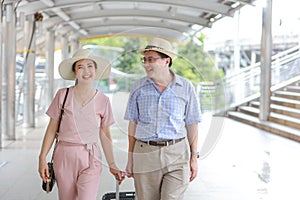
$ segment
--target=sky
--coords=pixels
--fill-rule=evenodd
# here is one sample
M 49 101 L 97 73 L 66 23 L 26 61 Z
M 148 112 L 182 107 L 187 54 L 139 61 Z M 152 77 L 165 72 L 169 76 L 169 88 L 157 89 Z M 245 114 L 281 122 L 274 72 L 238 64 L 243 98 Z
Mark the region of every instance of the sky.
M 273 37 L 279 35 L 300 35 L 300 0 L 272 0 L 272 33 Z M 262 4 L 263 0 L 257 0 L 256 5 L 252 6 L 246 6 L 241 9 L 240 14 L 240 21 L 239 37 L 241 40 L 245 40 L 255 41 L 259 42 L 261 38 L 262 16 Z M 204 31 L 207 37 L 207 43 L 209 44 L 223 42 L 226 40 L 232 40 L 237 35 L 235 31 L 237 26 L 236 24 L 237 18 L 226 17 L 220 20 L 213 25 L 213 27 Z

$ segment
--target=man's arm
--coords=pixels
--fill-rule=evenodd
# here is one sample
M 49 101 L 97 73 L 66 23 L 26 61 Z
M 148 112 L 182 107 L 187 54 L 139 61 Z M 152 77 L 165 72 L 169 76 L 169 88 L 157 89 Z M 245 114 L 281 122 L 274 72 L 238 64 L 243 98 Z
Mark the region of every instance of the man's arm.
M 198 150 L 198 123 L 189 125 L 186 126 L 188 139 L 189 142 L 191 155 L 190 160 L 190 168 L 191 172 L 190 181 L 192 181 L 196 178 L 198 170 L 198 164 L 197 160 L 198 156 L 194 154 L 199 151 Z
M 128 139 L 129 143 L 128 148 L 128 159 L 126 168 L 127 176 L 129 177 L 133 177 L 133 169 L 132 171 L 133 165 L 133 155 L 134 145 L 136 140 L 134 136 L 135 136 L 136 128 L 137 123 L 133 121 L 129 121 L 128 130 Z

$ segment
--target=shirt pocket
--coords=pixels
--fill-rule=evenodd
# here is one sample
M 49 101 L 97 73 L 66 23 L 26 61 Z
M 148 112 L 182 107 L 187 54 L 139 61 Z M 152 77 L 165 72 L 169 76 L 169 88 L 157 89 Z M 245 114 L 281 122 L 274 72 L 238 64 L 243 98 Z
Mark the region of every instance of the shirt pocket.
M 184 98 L 183 98 L 179 96 L 171 96 L 167 98 L 166 98 L 164 102 L 165 105 L 164 106 L 168 112 L 169 118 L 172 122 L 177 123 L 178 123 L 182 122 L 185 117 L 186 104 Z
M 141 123 L 148 124 L 152 123 L 156 117 L 157 109 L 157 97 L 154 95 L 141 95 L 137 100 L 139 116 L 139 120 Z

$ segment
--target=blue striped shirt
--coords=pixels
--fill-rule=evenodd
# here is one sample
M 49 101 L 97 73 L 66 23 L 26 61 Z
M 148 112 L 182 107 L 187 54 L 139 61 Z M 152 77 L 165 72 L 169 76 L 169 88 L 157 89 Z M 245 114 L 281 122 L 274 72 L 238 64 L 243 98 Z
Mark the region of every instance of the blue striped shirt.
M 146 141 L 151 140 L 174 139 L 182 138 L 186 136 L 186 130 L 185 126 L 192 124 L 199 123 L 201 120 L 200 108 L 198 99 L 193 86 L 191 82 L 184 78 L 175 74 L 172 72 L 174 75 L 174 79 L 162 93 L 159 90 L 153 81 L 149 78 L 145 77 L 136 82 L 132 88 L 131 91 L 124 119 L 137 122 L 135 137 L 136 139 Z

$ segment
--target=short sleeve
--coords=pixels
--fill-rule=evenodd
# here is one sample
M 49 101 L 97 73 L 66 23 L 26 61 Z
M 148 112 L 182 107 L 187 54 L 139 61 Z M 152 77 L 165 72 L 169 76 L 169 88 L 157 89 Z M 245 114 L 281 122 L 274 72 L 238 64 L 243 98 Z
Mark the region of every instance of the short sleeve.
M 47 115 L 51 118 L 57 121 L 59 119 L 60 111 L 60 106 L 59 101 L 60 103 L 60 97 L 63 91 L 63 89 L 60 89 L 56 94 L 49 107 L 47 111 L 46 112 Z
M 115 121 L 113 115 L 111 104 L 109 100 L 109 98 L 107 98 L 105 105 L 105 109 L 103 115 L 101 117 L 101 127 L 108 127 L 112 125 Z
M 201 114 L 199 100 L 197 96 L 194 88 L 190 82 L 189 91 L 190 89 L 190 94 L 187 106 L 186 114 L 186 118 L 185 121 L 187 125 L 193 124 L 201 122 Z
M 137 121 L 138 117 L 137 103 L 136 102 L 135 95 L 131 95 L 128 101 L 127 107 L 124 117 L 125 120 L 133 121 Z

